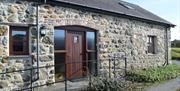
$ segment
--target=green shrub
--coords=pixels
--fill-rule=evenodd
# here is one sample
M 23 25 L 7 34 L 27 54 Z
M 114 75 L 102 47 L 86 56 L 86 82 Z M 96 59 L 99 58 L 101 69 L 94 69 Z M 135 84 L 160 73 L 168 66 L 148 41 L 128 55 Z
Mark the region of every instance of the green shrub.
M 92 81 L 91 85 L 90 83 L 88 87 L 83 90 L 84 91 L 142 91 L 143 88 L 136 88 L 137 86 L 137 84 L 134 84 L 130 82 L 126 81 L 118 80 L 120 79 L 114 79 L 116 80 L 106 77 L 94 77 L 93 76 Z
M 129 80 L 137 82 L 141 82 L 150 83 L 163 81 L 171 79 L 176 78 L 180 72 L 180 67 L 176 65 L 168 65 L 164 67 L 155 68 L 151 68 L 143 70 L 132 70 L 127 72 L 127 76 Z
M 92 82 L 87 89 L 89 91 L 123 91 L 122 87 L 123 88 L 124 87 L 122 83 L 112 80 L 114 79 L 104 78 L 97 77 L 93 78 L 93 81 Z

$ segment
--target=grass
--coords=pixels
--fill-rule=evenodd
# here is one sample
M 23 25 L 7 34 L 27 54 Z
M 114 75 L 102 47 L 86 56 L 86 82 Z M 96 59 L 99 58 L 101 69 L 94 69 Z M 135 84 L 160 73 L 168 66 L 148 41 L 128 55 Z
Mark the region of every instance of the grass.
M 171 53 L 172 59 L 180 59 L 180 48 L 171 48 Z
M 180 74 L 180 66 L 174 65 L 168 65 L 164 67 L 155 68 L 151 68 L 143 70 L 133 70 L 128 72 L 127 74 L 128 78 L 132 81 L 146 83 L 150 83 L 161 82 L 175 78 Z
M 176 90 L 176 91 L 180 91 L 180 88 Z

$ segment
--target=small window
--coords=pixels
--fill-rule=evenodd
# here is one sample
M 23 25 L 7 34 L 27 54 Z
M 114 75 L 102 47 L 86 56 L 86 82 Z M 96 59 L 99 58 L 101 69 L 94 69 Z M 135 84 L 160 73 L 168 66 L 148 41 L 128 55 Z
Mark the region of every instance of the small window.
M 87 54 L 89 62 L 88 64 L 89 72 L 94 75 L 97 74 L 97 69 L 96 71 L 97 67 L 96 53 L 96 49 L 95 45 L 96 41 L 96 37 L 95 32 L 86 32 L 87 47 Z
M 78 43 L 79 38 L 77 37 L 79 36 L 74 36 L 73 38 L 73 42 L 76 43 Z
M 54 32 L 54 39 L 55 47 L 54 45 L 55 49 L 56 50 L 65 50 L 65 31 L 61 29 L 55 29 Z
M 156 40 L 156 36 L 148 36 L 148 53 L 155 54 L 156 50 L 155 51 L 156 47 L 155 44 Z
M 123 6 L 124 7 L 128 9 L 135 9 L 131 6 L 133 5 L 128 4 L 130 3 L 120 1 L 118 4 Z
M 95 50 L 95 32 L 87 32 L 87 46 L 88 50 Z
M 28 36 L 29 38 L 28 33 L 28 28 L 22 27 L 11 27 L 10 30 L 10 54 L 13 55 L 28 55 L 29 53 L 29 44 L 28 43 L 29 41 Z

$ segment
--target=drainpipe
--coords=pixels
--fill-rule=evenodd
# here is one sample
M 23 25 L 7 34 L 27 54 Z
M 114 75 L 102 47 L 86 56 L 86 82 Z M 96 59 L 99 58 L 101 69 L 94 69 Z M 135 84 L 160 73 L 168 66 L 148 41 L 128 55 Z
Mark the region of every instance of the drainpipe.
M 36 20 L 37 34 L 37 42 L 36 40 L 37 44 L 37 79 L 39 79 L 39 3 L 37 3 L 36 8 Z
M 37 34 L 37 72 L 38 76 L 37 74 L 37 79 L 39 79 L 39 42 L 40 38 L 39 40 L 40 35 L 40 31 L 39 22 L 39 5 L 41 4 L 37 3 L 36 8 L 36 20 Z M 44 3 L 46 3 L 46 0 L 44 0 Z
M 169 63 L 169 44 L 168 31 L 171 30 L 167 27 L 165 31 L 165 37 L 166 49 L 165 56 L 166 54 L 166 65 L 170 64 Z
M 37 79 L 39 79 L 39 42 L 40 38 L 39 40 L 40 35 L 40 31 L 39 22 L 39 5 L 41 4 L 37 3 L 36 8 L 36 21 L 37 35 Z M 44 4 L 46 4 L 46 0 L 44 0 Z

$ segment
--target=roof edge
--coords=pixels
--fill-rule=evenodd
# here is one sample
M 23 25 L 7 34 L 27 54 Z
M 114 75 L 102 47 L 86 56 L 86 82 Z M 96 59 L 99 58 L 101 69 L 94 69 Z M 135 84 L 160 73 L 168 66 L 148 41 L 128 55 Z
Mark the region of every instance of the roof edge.
M 97 8 L 87 6 L 85 5 L 80 4 L 76 3 L 71 2 L 73 3 L 59 1 L 55 0 L 27 0 L 25 1 L 29 1 L 33 2 L 31 1 L 38 2 L 40 4 L 45 4 L 46 1 L 46 4 L 57 5 L 59 6 L 60 5 L 64 7 L 72 8 L 81 9 L 81 11 L 83 7 L 83 10 L 88 10 L 90 12 L 100 13 L 102 14 L 111 15 L 115 16 L 113 15 L 120 17 L 132 19 L 137 20 L 144 22 L 153 23 L 154 25 L 154 23 L 159 25 L 163 25 L 167 27 L 172 27 L 172 28 L 176 26 L 176 25 L 171 23 L 167 23 L 156 21 L 149 19 L 142 18 L 130 15 L 123 13 L 118 13 L 110 11 L 96 7 Z

